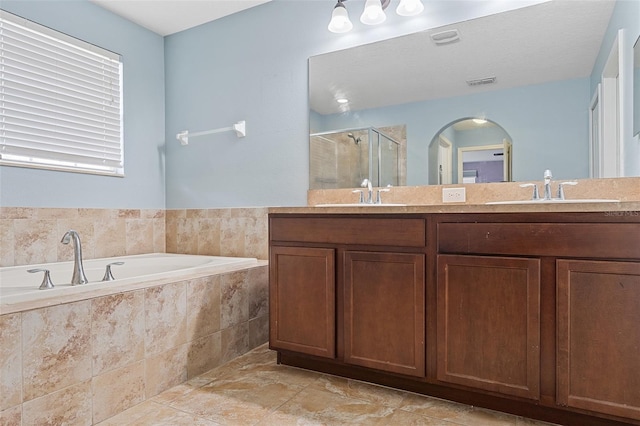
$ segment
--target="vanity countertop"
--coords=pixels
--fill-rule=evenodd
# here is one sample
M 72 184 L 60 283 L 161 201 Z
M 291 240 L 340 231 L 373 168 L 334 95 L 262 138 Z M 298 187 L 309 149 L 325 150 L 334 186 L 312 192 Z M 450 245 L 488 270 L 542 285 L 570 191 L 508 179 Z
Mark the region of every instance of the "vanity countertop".
M 519 204 L 497 205 L 455 203 L 448 204 L 418 205 L 409 204 L 402 206 L 351 206 L 319 207 L 312 206 L 294 207 L 269 207 L 269 213 L 292 214 L 409 214 L 432 213 L 509 213 L 562 212 L 599 212 L 613 216 L 627 215 L 640 217 L 640 201 L 621 201 L 623 202 L 573 203 L 568 202 L 560 204 L 547 203 L 533 204 Z

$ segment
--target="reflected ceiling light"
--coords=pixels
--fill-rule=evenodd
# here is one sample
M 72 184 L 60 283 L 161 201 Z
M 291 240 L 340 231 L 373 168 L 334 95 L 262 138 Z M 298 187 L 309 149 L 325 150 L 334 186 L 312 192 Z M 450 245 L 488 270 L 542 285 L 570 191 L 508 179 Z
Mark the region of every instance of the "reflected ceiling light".
M 486 119 L 478 118 L 473 118 L 472 121 L 476 124 L 483 124 L 487 123 L 487 121 Z
M 414 16 L 421 13 L 424 9 L 424 6 L 420 0 L 401 0 L 396 10 L 396 13 L 401 16 Z
M 336 102 L 340 104 L 345 104 L 349 102 L 348 99 L 344 98 L 340 98 L 336 99 Z
M 343 3 L 343 0 L 338 0 L 338 1 L 333 10 L 331 20 L 328 26 L 329 31 L 336 33 L 344 33 L 350 31 L 353 27 L 353 25 L 349 19 L 347 10 Z
M 390 4 L 392 0 L 366 0 L 365 6 L 362 14 L 360 18 L 361 22 L 367 25 L 376 25 L 386 21 L 386 15 L 384 11 Z M 349 31 L 353 28 L 353 24 L 349 19 L 347 10 L 344 4 L 345 0 L 338 0 L 333 10 L 330 22 L 328 26 L 329 31 L 336 33 L 344 33 Z M 419 14 L 424 10 L 424 6 L 421 0 L 399 0 L 399 4 L 395 12 L 401 16 L 414 16 Z
M 381 23 L 386 20 L 386 15 L 384 12 L 381 0 L 367 0 L 365 4 L 364 10 L 359 20 L 364 24 L 369 25 L 376 25 Z

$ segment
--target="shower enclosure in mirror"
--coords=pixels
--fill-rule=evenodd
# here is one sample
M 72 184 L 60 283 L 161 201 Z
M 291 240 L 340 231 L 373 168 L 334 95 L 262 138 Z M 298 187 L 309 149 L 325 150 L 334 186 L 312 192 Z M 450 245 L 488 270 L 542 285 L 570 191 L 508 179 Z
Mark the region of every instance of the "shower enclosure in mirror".
M 370 180 L 374 186 L 397 186 L 406 184 L 406 134 L 405 126 L 395 126 L 382 129 L 372 127 L 341 130 L 310 134 L 310 189 L 323 189 L 354 188 L 359 187 L 365 178 Z

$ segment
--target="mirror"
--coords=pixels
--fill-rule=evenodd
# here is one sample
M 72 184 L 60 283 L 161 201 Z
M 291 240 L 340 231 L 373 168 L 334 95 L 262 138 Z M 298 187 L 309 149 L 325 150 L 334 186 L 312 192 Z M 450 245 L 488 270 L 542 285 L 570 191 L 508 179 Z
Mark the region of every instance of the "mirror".
M 433 138 L 429 146 L 429 184 L 483 183 L 512 181 L 512 147 L 511 138 L 507 132 L 498 124 L 488 120 L 476 118 L 463 118 L 450 123 Z
M 406 124 L 407 163 L 406 180 L 407 185 L 424 185 L 437 182 L 437 170 L 429 148 L 435 136 L 448 124 L 462 117 L 482 117 L 498 123 L 508 130 L 513 149 L 511 174 L 514 181 L 541 179 L 543 170 L 550 168 L 559 179 L 589 178 L 589 108 L 592 92 L 591 74 L 616 2 L 607 0 L 589 1 L 552 1 L 370 44 L 311 57 L 309 61 L 309 87 L 310 133 L 320 133 L 353 128 L 382 127 L 399 123 Z M 348 99 L 347 103 L 336 103 L 339 98 Z
M 406 127 L 402 125 L 380 128 L 349 129 L 322 133 L 311 133 L 310 138 L 310 158 L 309 189 L 330 189 L 359 187 L 366 177 L 376 187 L 389 186 L 406 186 Z
M 633 77 L 633 85 L 634 89 L 633 102 L 633 135 L 640 135 L 640 38 L 639 36 L 635 43 L 634 47 L 633 64 L 634 62 Z

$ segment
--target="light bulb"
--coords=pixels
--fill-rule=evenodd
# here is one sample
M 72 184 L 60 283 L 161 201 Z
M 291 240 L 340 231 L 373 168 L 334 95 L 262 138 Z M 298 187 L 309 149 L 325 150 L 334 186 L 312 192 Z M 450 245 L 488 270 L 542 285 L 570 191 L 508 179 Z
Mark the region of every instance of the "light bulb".
M 396 14 L 403 16 L 413 16 L 419 14 L 424 10 L 424 6 L 420 0 L 401 0 L 396 10 Z
M 365 4 L 364 10 L 360 18 L 361 22 L 367 25 L 376 25 L 381 23 L 386 20 L 386 16 L 382 8 L 381 0 L 367 0 Z
M 350 31 L 353 27 L 353 25 L 349 19 L 347 10 L 342 1 L 339 1 L 334 8 L 331 20 L 328 26 L 328 30 L 334 33 L 344 33 Z

